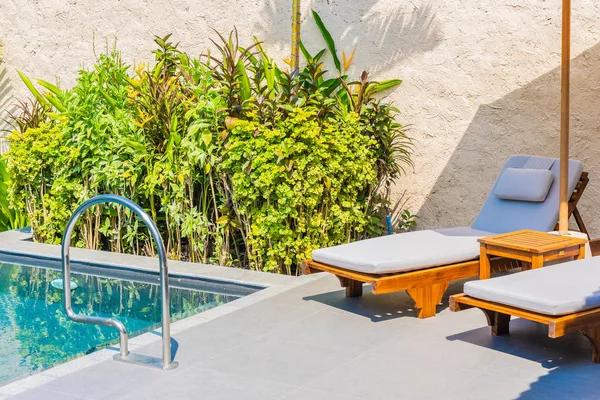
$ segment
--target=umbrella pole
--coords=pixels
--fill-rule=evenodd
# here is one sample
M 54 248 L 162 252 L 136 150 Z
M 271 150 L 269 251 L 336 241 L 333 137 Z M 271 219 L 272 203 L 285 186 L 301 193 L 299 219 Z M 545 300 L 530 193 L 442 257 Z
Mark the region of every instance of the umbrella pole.
M 568 233 L 568 222 L 569 214 L 568 205 L 569 199 L 568 190 L 569 160 L 569 132 L 570 110 L 570 44 L 571 40 L 570 36 L 571 30 L 571 0 L 563 0 L 562 7 L 562 46 L 561 69 L 561 109 L 560 116 L 561 120 L 560 129 L 560 195 L 559 218 L 559 232 L 562 236 Z

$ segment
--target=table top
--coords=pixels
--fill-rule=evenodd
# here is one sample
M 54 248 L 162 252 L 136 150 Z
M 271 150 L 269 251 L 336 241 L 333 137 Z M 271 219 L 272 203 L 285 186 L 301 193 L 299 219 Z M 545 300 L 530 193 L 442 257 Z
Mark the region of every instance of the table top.
M 586 239 L 569 236 L 562 236 L 543 232 L 528 230 L 522 230 L 513 232 L 486 237 L 477 240 L 486 245 L 503 247 L 505 248 L 530 252 L 535 253 L 542 253 L 550 251 L 561 250 L 569 247 L 582 245 L 586 243 Z

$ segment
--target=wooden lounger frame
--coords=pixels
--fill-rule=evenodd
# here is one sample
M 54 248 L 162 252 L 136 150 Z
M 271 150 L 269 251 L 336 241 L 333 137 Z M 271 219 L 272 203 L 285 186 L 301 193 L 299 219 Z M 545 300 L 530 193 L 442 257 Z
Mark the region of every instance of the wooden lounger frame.
M 600 363 L 600 308 L 580 312 L 561 316 L 552 316 L 529 311 L 496 303 L 474 298 L 462 293 L 450 297 L 450 310 L 456 312 L 475 307 L 483 311 L 487 319 L 488 324 L 491 328 L 491 334 L 497 336 L 509 334 L 509 324 L 511 316 L 522 318 L 539 323 L 543 324 L 548 326 L 548 336 L 552 338 L 560 337 L 570 333 L 580 332 L 588 338 L 592 346 L 592 361 L 595 363 Z
M 464 262 L 413 271 L 388 274 L 368 274 L 321 263 L 311 260 L 305 261 L 303 265 L 303 274 L 309 274 L 319 272 L 328 272 L 337 276 L 342 287 L 346 288 L 346 297 L 360 297 L 362 293 L 364 283 L 370 284 L 374 294 L 382 294 L 405 290 L 415 302 L 419 310 L 418 317 L 423 318 L 431 317 L 436 315 L 436 306 L 441 302 L 442 297 L 451 281 L 468 278 L 479 275 L 479 259 Z M 587 233 L 583 220 L 577 209 L 577 205 L 589 181 L 587 172 L 583 172 L 569 201 L 569 216 L 573 214 L 581 232 Z M 523 266 L 520 262 L 503 258 L 491 259 L 491 269 L 495 272 L 502 271 Z
M 580 214 L 577 208 L 578 203 L 583 194 L 583 193 L 589 182 L 588 174 L 587 172 L 583 172 L 570 198 L 569 203 L 569 216 L 573 215 L 574 218 L 581 233 L 585 233 L 589 238 L 589 234 L 585 226 L 583 219 Z M 555 230 L 558 230 L 558 222 L 555 227 Z

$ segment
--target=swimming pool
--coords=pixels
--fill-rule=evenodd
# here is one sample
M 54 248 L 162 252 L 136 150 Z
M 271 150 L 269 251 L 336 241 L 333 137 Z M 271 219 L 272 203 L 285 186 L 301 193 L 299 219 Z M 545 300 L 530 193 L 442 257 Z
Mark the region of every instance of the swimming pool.
M 68 320 L 63 309 L 62 292 L 50 283 L 63 275 L 58 271 L 59 263 L 50 260 L 23 265 L 25 260 L 0 255 L 0 361 L 0 386 L 117 342 L 118 333 L 115 328 L 77 323 Z M 160 325 L 160 291 L 157 274 L 138 271 L 133 269 L 74 263 L 72 279 L 79 287 L 73 291 L 73 307 L 75 312 L 90 315 L 114 317 L 122 321 L 128 330 L 130 337 L 152 330 Z M 178 320 L 221 305 L 261 289 L 254 286 L 213 280 L 171 276 L 171 321 Z

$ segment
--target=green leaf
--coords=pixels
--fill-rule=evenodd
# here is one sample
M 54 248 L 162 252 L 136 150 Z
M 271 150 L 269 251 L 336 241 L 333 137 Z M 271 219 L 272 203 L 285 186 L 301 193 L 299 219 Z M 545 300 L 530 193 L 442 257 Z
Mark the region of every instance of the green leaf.
M 102 89 L 100 89 L 100 92 L 104 98 L 109 104 L 111 107 L 115 107 L 116 103 L 116 101 L 107 93 Z
M 205 146 L 209 146 L 212 141 L 213 136 L 211 132 L 206 132 L 202 134 L 202 139 L 205 145 Z
M 36 79 L 36 82 L 41 86 L 47 89 L 51 92 L 58 96 L 62 95 L 63 91 L 61 89 L 54 85 L 46 81 L 40 79 Z
M 141 143 L 135 141 L 127 140 L 125 143 L 131 147 L 141 152 L 146 152 L 146 147 Z
M 42 104 L 46 105 L 50 105 L 45 96 L 42 95 L 35 87 L 29 78 L 20 71 L 16 71 L 26 86 L 35 98 Z
M 337 70 L 341 73 L 341 63 L 338 57 L 336 48 L 335 43 L 330 33 L 325 26 L 321 18 L 316 11 L 312 10 L 312 13 L 316 23 L 326 43 L 328 49 L 332 56 L 334 64 Z
M 270 64 L 271 63 L 267 57 L 263 55 L 262 62 L 263 69 L 267 83 L 267 89 L 271 92 L 274 88 L 274 84 L 275 80 L 274 71 L 275 66 Z
M 251 96 L 251 90 L 250 81 L 244 64 L 243 59 L 240 59 L 236 66 L 237 71 L 239 75 L 239 80 L 241 91 L 242 97 L 242 101 L 248 100 Z
M 55 97 L 49 94 L 45 96 L 45 97 L 49 103 L 53 106 L 60 112 L 64 112 L 66 111 L 66 107 Z
M 376 83 L 372 85 L 369 89 L 370 92 L 374 94 L 397 86 L 401 84 L 403 80 L 397 79 L 390 79 L 392 80 L 387 80 Z
M 312 60 L 312 57 L 304 45 L 302 41 L 300 39 L 299 46 L 306 60 L 308 61 Z
M 327 88 L 325 92 L 325 95 L 329 97 L 337 88 L 339 88 L 342 83 L 341 79 L 336 78 L 332 78 L 327 80 L 323 82 L 322 86 Z

